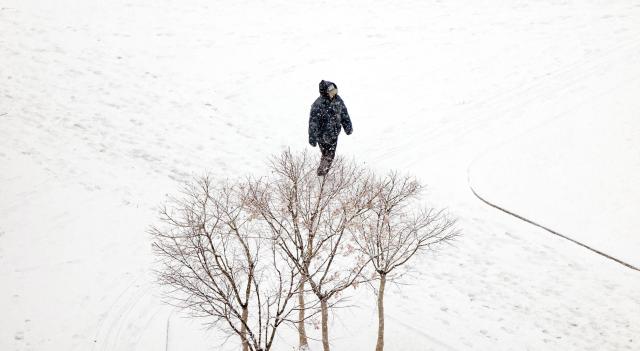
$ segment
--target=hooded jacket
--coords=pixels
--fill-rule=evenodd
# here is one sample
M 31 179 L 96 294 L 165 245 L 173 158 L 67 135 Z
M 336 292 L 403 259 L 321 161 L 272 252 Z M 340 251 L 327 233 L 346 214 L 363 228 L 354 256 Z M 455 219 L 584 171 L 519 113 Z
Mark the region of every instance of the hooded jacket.
M 343 127 L 347 135 L 352 134 L 352 126 L 346 106 L 340 96 L 338 95 L 331 99 L 326 89 L 333 84 L 337 90 L 337 85 L 331 82 L 322 80 L 319 84 L 319 89 L 320 95 L 315 101 L 311 107 L 309 122 L 309 143 L 314 147 L 317 143 L 332 144 L 336 144 L 340 133 Z

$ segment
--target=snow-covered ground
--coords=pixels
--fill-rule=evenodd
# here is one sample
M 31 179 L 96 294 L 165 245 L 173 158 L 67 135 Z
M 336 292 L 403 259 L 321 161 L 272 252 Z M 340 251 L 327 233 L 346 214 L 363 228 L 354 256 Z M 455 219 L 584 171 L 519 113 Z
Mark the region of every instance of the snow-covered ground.
M 621 76 L 630 75 L 621 84 L 604 87 L 603 92 L 575 105 L 569 105 L 566 110 L 539 126 L 518 135 L 495 147 L 491 148 L 472 165 L 470 177 L 474 186 L 488 194 L 494 202 L 541 224 L 636 267 L 640 266 L 640 146 L 640 65 L 624 64 L 640 59 L 636 53 L 635 57 L 620 58 L 618 64 L 612 64 L 612 71 Z
M 380 170 L 397 169 L 415 174 L 429 186 L 428 201 L 458 214 L 464 235 L 454 246 L 420 260 L 409 286 L 392 287 L 387 298 L 387 350 L 640 350 L 640 273 L 487 206 L 470 193 L 469 183 L 488 200 L 634 265 L 640 265 L 640 117 L 640 1 L 632 1 L 366 1 L 235 1 L 67 0 L 63 1 L 3 0 L 0 11 L 0 350 L 219 350 L 220 338 L 161 302 L 150 270 L 152 258 L 147 227 L 157 219 L 155 208 L 184 181 L 206 172 L 225 178 L 265 172 L 265 158 L 284 149 L 305 149 L 308 112 L 321 79 L 335 80 L 352 116 L 354 135 L 341 137 L 338 152 Z M 363 288 L 352 300 L 354 307 L 334 312 L 331 332 L 334 350 L 374 348 L 376 323 L 373 297 Z M 296 338 L 279 339 L 278 350 L 292 350 Z M 226 348 L 236 349 L 232 339 Z

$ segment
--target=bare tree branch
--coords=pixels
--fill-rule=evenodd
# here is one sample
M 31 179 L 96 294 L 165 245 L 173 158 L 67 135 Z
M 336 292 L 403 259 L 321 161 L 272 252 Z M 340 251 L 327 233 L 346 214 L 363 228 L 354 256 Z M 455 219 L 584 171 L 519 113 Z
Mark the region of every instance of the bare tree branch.
M 444 210 L 436 210 L 432 208 L 424 208 L 418 211 L 421 192 L 425 188 L 412 177 L 401 176 L 396 172 L 391 172 L 386 177 L 377 181 L 375 193 L 376 197 L 371 211 L 360 216 L 360 223 L 351 229 L 356 246 L 361 253 L 366 256 L 376 274 L 379 281 L 379 286 L 377 290 L 379 323 L 376 351 L 382 351 L 384 344 L 384 294 L 386 283 L 396 279 L 403 274 L 393 274 L 401 268 L 405 268 L 410 259 L 421 252 L 436 249 L 439 244 L 455 239 L 459 234 L 455 227 L 455 219 L 446 214 Z
M 167 298 L 171 303 L 191 311 L 194 315 L 210 318 L 210 323 L 229 335 L 237 335 L 240 339 L 243 349 L 247 351 L 270 350 L 277 328 L 296 309 L 291 300 L 299 280 L 298 270 L 279 259 L 271 231 L 264 222 L 252 217 L 253 213 L 244 201 L 248 187 L 240 183 L 227 183 L 215 184 L 207 175 L 184 187 L 179 198 L 172 198 L 160 211 L 161 225 L 152 227 L 149 231 L 154 240 L 152 247 L 158 259 L 157 275 L 159 283 L 169 288 Z M 273 276 L 278 277 L 274 283 Z

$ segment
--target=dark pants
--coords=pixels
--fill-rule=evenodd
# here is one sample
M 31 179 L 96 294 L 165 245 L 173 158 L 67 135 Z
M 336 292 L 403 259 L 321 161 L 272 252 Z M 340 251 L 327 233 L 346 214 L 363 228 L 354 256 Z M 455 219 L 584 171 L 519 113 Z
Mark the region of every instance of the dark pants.
M 318 175 L 321 176 L 325 175 L 328 171 L 330 167 L 335 156 L 336 149 L 337 145 L 337 141 L 334 143 L 319 143 L 319 147 L 322 153 L 322 157 L 317 172 Z

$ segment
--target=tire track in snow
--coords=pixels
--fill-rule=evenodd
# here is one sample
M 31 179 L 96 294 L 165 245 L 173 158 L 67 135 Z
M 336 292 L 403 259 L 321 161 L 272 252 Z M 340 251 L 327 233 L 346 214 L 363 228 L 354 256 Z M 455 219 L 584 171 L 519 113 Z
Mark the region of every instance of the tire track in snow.
M 119 295 L 106 312 L 99 325 L 94 340 L 92 350 L 100 351 L 115 350 L 122 349 L 122 343 L 137 344 L 143 331 L 145 330 L 159 311 L 149 311 L 150 307 L 149 302 L 144 299 L 148 296 L 149 283 L 142 281 L 142 275 L 138 275 L 131 280 L 121 291 Z M 139 326 L 137 322 L 144 316 L 148 317 L 145 323 Z
M 596 249 L 586 244 L 538 223 L 532 220 L 522 216 L 512 211 L 491 202 L 479 194 L 473 186 L 470 179 L 470 166 L 467 172 L 468 185 L 474 196 L 486 204 L 505 213 L 542 229 L 548 232 L 558 236 L 606 258 L 614 261 L 628 268 L 638 271 L 640 271 L 640 268 L 612 256 L 606 253 Z

